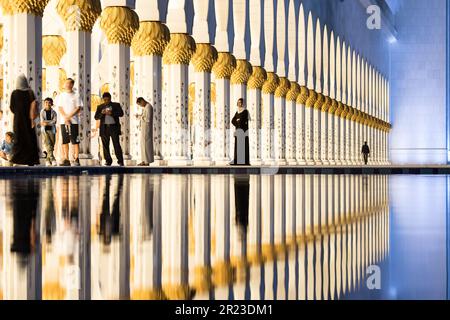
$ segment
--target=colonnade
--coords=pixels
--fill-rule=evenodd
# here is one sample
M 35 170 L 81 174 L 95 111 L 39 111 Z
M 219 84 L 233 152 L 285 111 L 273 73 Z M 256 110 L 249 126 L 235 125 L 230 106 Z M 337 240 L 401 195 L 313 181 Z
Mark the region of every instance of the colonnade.
M 94 125 L 92 113 L 98 104 L 101 91 L 108 89 L 124 109 L 122 144 L 128 163 L 140 160 L 139 127 L 135 116 L 138 112 L 135 102 L 136 96 L 143 96 L 154 107 L 154 145 L 156 164 L 177 165 L 224 165 L 230 162 L 234 148 L 233 129 L 230 124 L 238 98 L 244 98 L 251 117 L 249 127 L 251 164 L 256 165 L 361 165 L 360 147 L 367 140 L 372 151 L 371 164 L 388 164 L 390 114 L 389 81 L 356 47 L 344 39 L 349 35 L 339 35 L 311 12 L 305 12 L 303 4 L 297 9 L 295 0 L 270 0 L 226 0 L 222 1 L 194 0 L 193 33 L 189 34 L 185 0 L 168 0 L 167 17 L 161 17 L 166 7 L 159 7 L 161 2 L 141 0 L 51 0 L 39 1 L 9 0 L 0 2 L 3 12 L 3 40 L 2 47 L 4 128 L 11 128 L 11 116 L 8 109 L 9 97 L 18 72 L 26 73 L 39 99 L 54 92 L 59 92 L 60 79 L 68 75 L 76 80 L 76 87 L 86 105 L 82 111 L 81 150 L 82 158 L 88 163 L 96 157 L 92 149 L 91 129 Z M 61 32 L 45 24 L 42 32 L 42 18 L 45 14 L 62 20 L 65 30 Z M 98 50 L 108 58 L 106 75 L 99 76 Z M 216 20 L 216 31 L 210 30 L 212 15 Z M 42 57 L 45 65 L 45 79 L 42 79 Z M 230 39 L 230 28 L 234 29 L 234 39 Z M 245 33 L 248 25 L 251 37 Z M 244 45 L 250 42 L 250 51 Z
M 23 299 L 29 297 L 48 299 L 226 299 L 314 299 L 338 299 L 366 288 L 368 266 L 381 265 L 390 252 L 389 176 L 333 175 L 279 175 L 275 176 L 181 175 L 144 176 L 104 176 L 94 179 L 85 176 L 43 178 L 39 184 L 32 180 L 5 180 L 0 183 L 1 190 L 0 233 L 3 244 L 0 248 L 0 297 L 7 299 Z M 35 224 L 36 240 L 33 257 L 39 257 L 41 263 L 28 266 L 21 261 L 19 255 L 10 252 L 11 243 L 28 229 L 24 212 L 24 199 L 15 193 L 18 189 L 27 191 L 36 208 Z M 179 201 L 170 201 L 176 192 Z

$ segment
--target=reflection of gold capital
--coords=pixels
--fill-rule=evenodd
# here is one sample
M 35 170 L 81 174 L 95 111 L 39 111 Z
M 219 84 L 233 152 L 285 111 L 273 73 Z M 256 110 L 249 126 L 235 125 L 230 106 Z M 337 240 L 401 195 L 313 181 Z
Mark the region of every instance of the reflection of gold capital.
M 313 108 L 316 102 L 317 98 L 317 94 L 313 89 L 309 89 L 309 94 L 308 98 L 306 102 L 306 107 Z
M 252 74 L 248 82 L 248 89 L 250 90 L 254 89 L 257 90 L 261 90 L 267 78 L 267 74 L 264 68 L 258 66 L 254 66 Z
M 191 290 L 188 285 L 176 284 L 167 284 L 163 286 L 163 292 L 167 299 L 172 300 L 189 300 L 192 298 L 191 295 Z
M 290 89 L 290 81 L 285 77 L 280 77 L 280 82 L 275 92 L 275 97 L 278 98 L 286 98 L 286 96 Z
M 57 35 L 50 35 L 42 37 L 42 48 L 43 58 L 47 66 L 59 66 L 62 58 L 66 52 L 67 48 L 66 47 L 66 43 L 65 39 L 61 36 Z
M 229 284 L 233 281 L 234 275 L 234 271 L 230 264 L 225 262 L 221 262 L 213 266 L 212 271 L 212 281 L 215 286 L 224 286 Z
M 143 21 L 145 22 L 140 22 L 139 29 L 134 36 L 131 44 L 133 51 L 134 55 L 139 56 L 153 55 L 158 56 L 162 56 L 166 47 L 169 42 L 170 38 L 170 34 L 169 30 L 166 25 L 160 22 L 156 21 Z
M 101 15 L 100 22 L 100 27 L 104 32 L 108 40 L 108 44 L 121 44 L 125 45 L 130 46 L 134 35 L 139 28 L 139 19 L 138 15 L 134 11 L 127 7 L 106 7 L 103 11 Z
M 231 76 L 231 84 L 247 84 L 251 75 L 252 75 L 252 66 L 248 61 L 239 59 L 237 62 L 236 67 L 234 71 Z
M 267 78 L 264 84 L 263 83 L 262 92 L 265 94 L 274 94 L 279 84 L 279 77 L 273 72 L 268 72 L 267 74 Z
M 67 31 L 76 31 L 78 30 L 88 32 L 92 32 L 93 27 L 97 19 L 100 15 L 102 11 L 101 6 L 100 0 L 60 0 L 57 4 L 56 9 L 58 13 L 61 17 L 64 22 Z
M 309 91 L 305 86 L 301 86 L 300 89 L 300 93 L 297 98 L 297 104 L 299 104 L 305 106 L 309 96 Z
M 206 266 L 198 266 L 194 268 L 193 273 L 193 278 L 192 285 L 193 287 L 198 293 L 207 292 L 212 288 L 212 284 L 211 277 L 212 271 L 210 267 Z
M 287 94 L 286 97 L 286 99 L 287 101 L 296 102 L 297 99 L 299 94 L 300 94 L 300 88 L 299 84 L 295 82 L 291 82 L 290 85 L 290 89 Z
M 131 291 L 130 295 L 130 299 L 133 300 L 163 300 L 164 298 L 163 292 L 160 290 L 148 289 L 140 288 L 136 288 Z
M 209 44 L 196 44 L 196 50 L 193 56 L 191 61 L 194 67 L 194 72 L 202 72 L 211 73 L 212 68 L 214 64 L 217 59 L 218 54 L 216 48 Z
M 196 49 L 196 45 L 194 39 L 190 35 L 186 34 L 180 34 L 171 34 L 169 42 L 165 49 L 163 56 L 163 63 L 170 65 L 188 65 L 191 59 L 194 54 Z
M 216 62 L 213 66 L 212 70 L 217 80 L 218 79 L 230 79 L 233 72 L 236 67 L 236 60 L 234 56 L 229 53 L 225 52 L 219 52 L 218 54 L 218 58 Z
M 321 110 L 323 105 L 325 102 L 324 95 L 321 93 L 317 93 L 317 98 L 314 104 L 314 109 L 319 110 Z

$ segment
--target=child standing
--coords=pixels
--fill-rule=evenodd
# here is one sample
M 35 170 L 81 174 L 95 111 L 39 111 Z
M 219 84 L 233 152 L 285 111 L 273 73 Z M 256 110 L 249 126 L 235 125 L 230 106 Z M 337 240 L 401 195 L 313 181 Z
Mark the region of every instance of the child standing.
M 54 156 L 54 152 L 56 132 L 57 114 L 55 110 L 53 110 L 53 98 L 46 98 L 44 101 L 44 108 L 41 112 L 40 116 L 42 133 L 44 146 L 47 153 L 47 157 L 46 162 L 48 166 L 52 166 L 52 165 L 56 164 L 56 160 Z

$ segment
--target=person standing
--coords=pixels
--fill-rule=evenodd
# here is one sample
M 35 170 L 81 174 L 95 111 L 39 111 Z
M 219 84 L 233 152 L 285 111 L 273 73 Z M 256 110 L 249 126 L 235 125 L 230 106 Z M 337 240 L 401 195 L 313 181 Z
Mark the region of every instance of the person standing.
M 52 166 L 52 165 L 57 163 L 54 154 L 54 150 L 56 133 L 57 113 L 53 109 L 53 98 L 46 98 L 44 101 L 44 108 L 40 114 L 41 126 L 42 130 L 43 142 L 47 153 L 47 157 L 46 161 L 48 166 Z
M 137 166 L 147 166 L 154 161 L 153 138 L 153 109 L 150 103 L 149 103 L 143 98 L 141 97 L 137 99 L 137 104 L 144 109 L 140 117 L 140 126 L 141 130 L 140 137 L 141 154 L 142 162 Z
M 235 137 L 234 156 L 234 161 L 230 164 L 235 165 L 250 165 L 249 149 L 249 145 L 248 128 L 249 130 L 248 122 L 250 119 L 248 110 L 245 107 L 244 99 L 240 98 L 237 103 L 237 107 L 238 109 L 232 120 L 232 124 L 236 127 Z
M 13 148 L 11 160 L 13 164 L 33 166 L 40 163 L 38 146 L 34 120 L 39 117 L 37 103 L 34 92 L 32 90 L 29 86 L 26 76 L 22 74 L 17 79 L 16 84 L 16 88 L 11 95 L 10 109 L 14 116 L 13 125 L 13 129 L 15 138 L 15 142 Z
M 365 165 L 369 164 L 368 163 L 368 159 L 370 155 L 370 149 L 367 142 L 366 141 L 362 147 L 361 153 L 362 153 Z
M 115 103 L 111 101 L 111 94 L 106 91 L 103 95 L 103 103 L 98 106 L 95 115 L 95 120 L 100 120 L 100 135 L 103 147 L 103 155 L 107 166 L 112 166 L 112 159 L 109 148 L 110 144 L 110 140 L 112 140 L 115 153 L 119 166 L 124 166 L 124 162 L 122 149 L 120 143 L 121 127 L 119 118 L 124 116 L 123 110 L 119 103 Z
M 79 136 L 79 116 L 80 112 L 83 107 L 83 102 L 78 94 L 73 91 L 74 83 L 74 79 L 69 78 L 65 81 L 64 88 L 65 91 L 58 96 L 56 105 L 59 113 L 58 120 L 60 126 L 61 134 L 62 153 L 61 157 L 63 160 L 61 164 L 63 166 L 80 166 L 79 157 L 79 145 L 80 141 Z M 69 143 L 73 146 L 71 158 L 73 162 L 69 161 Z

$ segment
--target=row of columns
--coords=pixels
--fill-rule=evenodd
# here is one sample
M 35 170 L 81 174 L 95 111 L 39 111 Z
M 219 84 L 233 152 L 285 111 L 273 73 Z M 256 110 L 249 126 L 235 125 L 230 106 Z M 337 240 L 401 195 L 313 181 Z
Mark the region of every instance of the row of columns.
M 15 206 L 23 200 L 13 193 L 20 185 L 33 195 L 37 207 L 35 256 L 40 256 L 41 264 L 32 269 L 24 268 L 17 256 L 7 250 L 1 250 L 0 292 L 4 299 L 24 299 L 34 289 L 36 298 L 51 299 L 229 299 L 337 299 L 364 288 L 367 267 L 383 262 L 389 253 L 390 221 L 387 176 L 326 175 L 228 176 L 187 176 L 166 175 L 158 177 L 141 176 L 131 177 L 105 176 L 93 181 L 86 177 L 66 177 L 46 178 L 39 184 L 34 181 L 11 180 L 0 184 L 3 192 L 0 230 L 4 248 L 9 248 L 15 232 L 26 229 L 25 217 L 19 221 L 24 208 Z M 27 288 L 27 280 L 36 276 L 34 283 L 42 287 Z M 180 195 L 178 201 L 170 201 L 174 194 Z
M 100 0 L 51 0 L 66 26 L 66 40 L 59 35 L 45 35 L 42 40 L 41 18 L 48 1 L 16 1 L 1 1 L 5 17 L 4 66 L 4 126 L 11 127 L 8 103 L 16 73 L 25 70 L 35 91 L 41 98 L 41 52 L 47 65 L 46 86 L 54 88 L 62 71 L 58 66 L 63 55 L 67 55 L 66 75 L 76 79 L 76 88 L 84 102 L 81 127 L 81 159 L 91 160 L 91 33 L 97 19 L 108 41 L 108 87 L 115 101 L 120 102 L 124 110 L 122 143 L 126 160 L 139 159 L 139 132 L 131 113 L 131 96 L 144 96 L 154 107 L 154 144 L 156 163 L 171 165 L 223 165 L 229 163 L 232 157 L 234 131 L 229 124 L 238 98 L 246 99 L 251 120 L 249 126 L 251 164 L 257 165 L 320 165 L 335 164 L 344 165 L 361 164 L 360 147 L 366 140 L 372 148 L 372 164 L 388 164 L 389 105 L 389 82 L 365 59 L 317 18 L 310 11 L 306 16 L 302 3 L 298 12 L 293 1 L 280 0 L 275 4 L 267 0 L 227 0 L 214 3 L 216 23 L 214 46 L 209 28 L 210 0 L 194 0 L 193 36 L 188 34 L 185 0 L 169 0 L 167 24 L 161 23 L 159 1 L 104 0 L 101 7 Z M 34 30 L 24 36 L 13 27 L 24 20 Z M 233 10 L 234 45 L 231 51 L 229 12 Z M 193 108 L 189 110 L 188 90 L 191 84 L 195 88 Z M 134 57 L 134 75 L 130 74 L 130 46 Z M 245 38 L 247 24 L 250 30 L 250 39 Z M 251 43 L 249 52 L 244 48 L 247 40 Z M 133 93 L 129 91 L 132 77 L 134 81 Z M 261 61 L 265 47 L 265 62 Z M 274 61 L 276 51 L 279 60 Z

